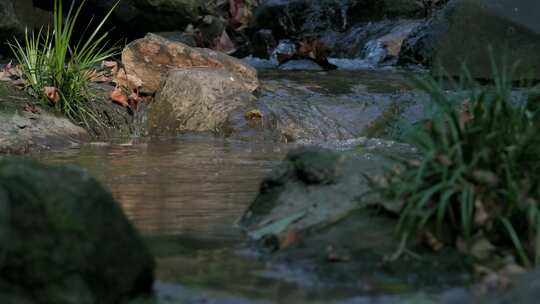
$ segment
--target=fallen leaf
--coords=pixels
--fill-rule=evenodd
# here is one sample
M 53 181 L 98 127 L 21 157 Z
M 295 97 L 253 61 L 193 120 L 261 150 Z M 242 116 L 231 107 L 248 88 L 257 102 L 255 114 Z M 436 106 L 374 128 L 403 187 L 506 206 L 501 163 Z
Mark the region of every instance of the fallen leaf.
M 280 249 L 284 249 L 296 243 L 301 239 L 300 234 L 297 230 L 293 229 L 292 229 L 288 231 L 285 236 L 281 241 L 279 247 Z
M 427 231 L 424 235 L 424 239 L 426 243 L 433 251 L 438 252 L 444 248 L 444 244 L 435 237 L 432 233 L 428 232 Z
M 489 219 L 489 215 L 486 210 L 483 203 L 480 199 L 476 199 L 474 206 L 475 204 L 474 222 L 476 226 L 483 226 L 487 223 Z
M 276 221 L 266 226 L 251 232 L 249 234 L 250 237 L 255 240 L 258 240 L 265 236 L 270 235 L 278 235 L 282 232 L 286 230 L 288 226 L 296 222 L 305 216 L 307 212 L 305 210 L 300 212 L 296 213 L 282 219 Z
M 237 49 L 236 45 L 234 43 L 230 38 L 226 31 L 227 30 L 223 30 L 222 34 L 218 37 L 214 43 L 215 47 L 214 46 L 214 50 L 228 54 L 230 54 L 234 53 Z
M 27 104 L 24 107 L 24 111 L 35 114 L 39 114 L 40 112 L 38 108 L 34 105 L 29 103 L 25 103 Z
M 255 109 L 250 111 L 249 111 L 245 113 L 245 118 L 248 120 L 260 119 L 263 118 L 263 113 L 259 110 Z
M 113 78 L 112 82 L 119 86 L 127 88 L 131 91 L 142 88 L 143 82 L 141 79 L 134 75 L 127 74 L 124 68 L 120 68 L 113 76 Z
M 436 158 L 441 164 L 448 167 L 452 165 L 453 164 L 449 157 L 448 156 L 443 154 L 438 154 Z
M 474 257 L 480 260 L 485 260 L 490 257 L 493 252 L 495 252 L 496 248 L 486 237 L 481 237 L 476 240 L 475 240 L 470 249 L 470 254 Z
M 48 86 L 43 88 L 43 93 L 48 99 L 50 101 L 54 104 L 57 104 L 60 100 L 60 95 L 58 89 L 55 87 Z
M 110 95 L 111 100 L 116 103 L 124 107 L 128 107 L 130 106 L 129 102 L 129 98 L 123 93 L 122 89 L 118 86 L 116 86 L 113 90 Z
M 475 181 L 479 183 L 484 184 L 490 187 L 494 187 L 498 185 L 500 180 L 496 174 L 490 171 L 486 170 L 476 170 L 472 172 L 472 175 Z
M 13 80 L 10 78 L 10 74 L 8 72 L 4 71 L 0 71 L 0 81 L 4 81 L 4 82 L 9 81 Z
M 327 248 L 327 261 L 330 262 L 334 263 L 343 262 L 348 262 L 352 259 L 351 258 L 350 254 L 343 252 L 341 252 L 331 245 L 330 244 Z
M 118 68 L 118 63 L 115 61 L 103 61 L 101 66 L 102 68 L 113 69 L 113 70 Z
M 507 276 L 499 274 L 490 270 L 489 273 L 485 274 L 482 279 L 480 283 L 475 286 L 474 288 L 477 294 L 483 295 L 490 294 L 496 292 L 500 292 L 508 289 L 511 284 L 511 280 Z
M 139 94 L 139 93 L 138 89 L 134 89 L 133 91 L 128 98 L 129 103 L 132 110 L 137 111 L 138 109 L 139 104 L 143 101 L 143 99 Z

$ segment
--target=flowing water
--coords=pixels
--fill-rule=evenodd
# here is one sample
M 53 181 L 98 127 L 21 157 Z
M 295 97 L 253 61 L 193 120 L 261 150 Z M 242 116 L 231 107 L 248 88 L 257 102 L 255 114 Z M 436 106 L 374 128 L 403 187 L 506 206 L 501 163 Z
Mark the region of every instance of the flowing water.
M 128 216 L 147 240 L 157 259 L 157 282 L 155 287 L 159 303 L 392 303 L 396 300 L 391 296 L 379 298 L 375 302 L 368 298 L 357 298 L 359 290 L 335 289 L 321 293 L 315 288 L 305 288 L 283 278 L 276 278 L 268 274 L 267 266 L 243 246 L 243 236 L 234 224 L 257 194 L 260 181 L 284 156 L 293 145 L 228 140 L 215 138 L 209 135 L 186 135 L 175 138 L 161 139 L 138 139 L 107 143 L 97 142 L 69 150 L 35 155 L 40 159 L 51 164 L 76 164 L 82 166 L 109 188 Z M 401 91 L 405 87 L 402 74 L 383 72 L 372 72 L 333 74 L 309 72 L 285 74 L 270 71 L 262 74 L 261 79 L 284 81 L 295 83 L 318 84 L 317 88 L 330 99 L 340 94 L 349 94 L 359 88 L 366 92 Z

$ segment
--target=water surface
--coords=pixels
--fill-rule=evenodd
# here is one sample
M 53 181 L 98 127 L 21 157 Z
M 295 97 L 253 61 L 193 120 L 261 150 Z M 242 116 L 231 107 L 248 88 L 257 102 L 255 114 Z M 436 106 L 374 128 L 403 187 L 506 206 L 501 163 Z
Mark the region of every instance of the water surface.
M 270 143 L 254 143 L 229 141 L 205 136 L 185 136 L 174 139 L 164 140 L 139 140 L 133 143 L 95 143 L 70 150 L 44 154 L 37 156 L 48 163 L 75 164 L 82 166 L 109 188 L 128 216 L 139 230 L 146 236 L 159 235 L 179 235 L 201 239 L 216 240 L 240 240 L 240 234 L 234 226 L 235 220 L 240 216 L 255 196 L 261 180 L 284 155 L 289 147 Z

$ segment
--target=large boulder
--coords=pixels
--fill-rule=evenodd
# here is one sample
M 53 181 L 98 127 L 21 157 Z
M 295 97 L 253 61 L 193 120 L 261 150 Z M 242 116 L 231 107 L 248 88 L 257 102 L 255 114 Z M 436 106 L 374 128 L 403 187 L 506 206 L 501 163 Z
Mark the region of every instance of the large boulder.
M 488 49 L 490 46 L 493 50 L 493 58 L 500 63 L 505 56 L 509 65 L 517 61 L 521 63 L 520 68 L 516 73 L 521 76 L 532 76 L 536 78 L 540 77 L 540 57 L 537 52 L 540 46 L 540 26 L 537 13 L 540 8 L 540 3 L 536 1 L 524 0 L 515 1 L 511 0 L 490 1 L 486 0 L 451 0 L 446 7 L 411 33 L 403 44 L 400 54 L 399 64 L 420 64 L 428 66 L 442 67 L 453 75 L 459 74 L 462 63 L 465 63 L 474 77 L 483 78 L 490 78 L 492 74 L 491 62 Z
M 3 158 L 0 162 L 0 257 L 0 302 L 8 304 L 22 303 L 89 304 L 109 304 L 124 303 L 137 296 L 152 292 L 154 263 L 150 252 L 113 198 L 96 180 L 80 169 L 73 167 L 50 167 L 33 161 L 14 158 Z
M 238 131 L 239 127 L 234 125 L 235 115 L 249 111 L 249 105 L 254 103 L 255 98 L 251 93 L 250 85 L 246 83 L 236 75 L 224 69 L 200 68 L 179 70 L 171 70 L 165 79 L 154 103 L 149 111 L 148 117 L 149 131 L 151 135 L 172 135 L 187 131 L 210 131 L 230 135 L 233 131 Z M 239 121 L 245 121 L 244 117 L 240 117 Z
M 237 59 L 222 53 L 208 49 L 198 48 L 193 48 L 179 42 L 174 42 L 154 34 L 148 34 L 145 38 L 134 41 L 125 48 L 122 54 L 122 62 L 128 77 L 132 77 L 140 79 L 141 92 L 153 93 L 159 90 L 162 81 L 169 71 L 175 69 L 189 69 L 197 67 L 204 67 L 227 70 L 234 75 L 247 90 L 253 91 L 258 87 L 257 70 Z

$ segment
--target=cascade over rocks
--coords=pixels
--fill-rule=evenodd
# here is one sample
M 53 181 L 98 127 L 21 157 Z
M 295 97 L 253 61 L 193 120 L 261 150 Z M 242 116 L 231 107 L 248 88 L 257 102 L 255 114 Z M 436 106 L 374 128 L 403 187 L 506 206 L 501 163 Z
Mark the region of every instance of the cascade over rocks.
M 80 169 L 73 167 L 51 167 L 33 161 L 14 158 L 3 158 L 0 163 L 0 257 L 0 303 L 111 304 L 126 303 L 135 297 L 148 294 L 152 291 L 154 262 L 150 252 L 113 198 L 96 180 Z

